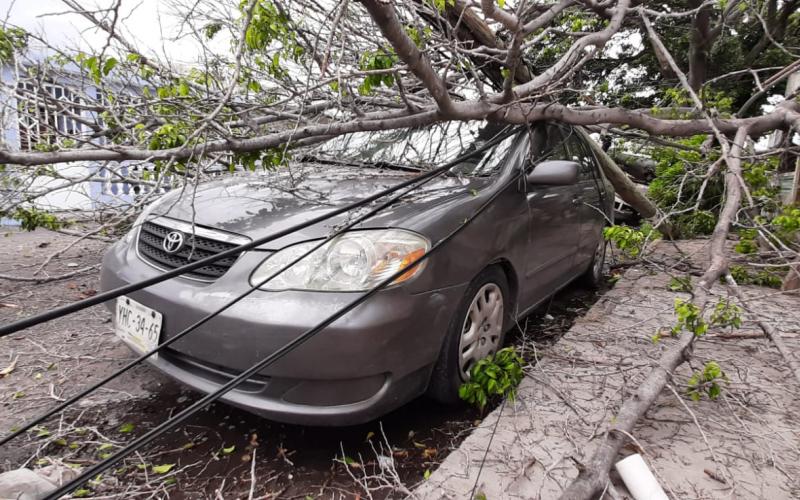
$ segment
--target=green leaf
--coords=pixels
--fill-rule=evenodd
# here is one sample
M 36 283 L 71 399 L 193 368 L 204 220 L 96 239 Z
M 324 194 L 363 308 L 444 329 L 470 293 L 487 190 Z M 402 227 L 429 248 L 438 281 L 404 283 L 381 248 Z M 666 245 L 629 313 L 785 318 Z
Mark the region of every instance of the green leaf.
M 76 498 L 81 498 L 86 497 L 92 494 L 91 490 L 80 488 L 82 489 L 78 489 L 73 492 L 72 491 L 72 496 Z
M 178 94 L 181 96 L 185 97 L 189 95 L 190 91 L 190 89 L 188 83 L 184 81 L 181 81 L 178 87 Z
M 130 423 L 125 423 L 118 429 L 120 433 L 129 433 L 133 431 L 134 429 L 134 424 Z
M 109 57 L 105 62 L 102 69 L 103 73 L 104 76 L 108 76 L 109 73 L 116 67 L 118 63 L 117 59 L 113 57 Z
M 102 451 L 107 450 L 113 448 L 114 445 L 110 443 L 104 443 L 97 447 L 98 452 L 99 451 Z
M 222 449 L 222 453 L 226 455 L 230 454 L 234 452 L 236 447 L 235 445 L 231 445 L 230 447 L 225 447 Z
M 165 474 L 172 470 L 175 465 L 176 464 L 161 464 L 163 465 L 152 466 L 152 472 L 156 474 Z
M 424 480 L 428 480 L 431 476 L 431 471 L 428 469 L 426 469 L 423 475 Z

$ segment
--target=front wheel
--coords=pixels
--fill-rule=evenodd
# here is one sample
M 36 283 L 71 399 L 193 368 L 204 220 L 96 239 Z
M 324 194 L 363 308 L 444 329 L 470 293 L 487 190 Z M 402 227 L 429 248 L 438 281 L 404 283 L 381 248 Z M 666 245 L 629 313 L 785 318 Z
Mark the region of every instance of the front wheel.
M 590 266 L 581 278 L 581 281 L 586 285 L 592 288 L 597 288 L 602 284 L 603 278 L 603 270 L 605 262 L 607 243 L 604 237 L 601 235 L 593 256 Z
M 497 267 L 489 267 L 483 271 L 472 281 L 460 303 L 449 326 L 442 350 L 433 371 L 427 394 L 434 399 L 446 403 L 454 403 L 459 400 L 458 389 L 470 376 L 470 370 L 478 361 L 496 353 L 502 347 L 509 320 L 509 297 L 507 280 L 503 272 Z

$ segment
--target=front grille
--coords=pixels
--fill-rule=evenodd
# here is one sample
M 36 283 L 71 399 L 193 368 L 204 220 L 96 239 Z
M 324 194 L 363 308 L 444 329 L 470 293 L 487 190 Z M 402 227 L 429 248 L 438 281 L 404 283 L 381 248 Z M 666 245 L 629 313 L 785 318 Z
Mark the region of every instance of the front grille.
M 174 269 L 209 257 L 238 246 L 243 242 L 223 241 L 204 234 L 212 231 L 203 230 L 204 235 L 192 234 L 191 227 L 178 229 L 173 225 L 184 225 L 177 222 L 169 225 L 148 221 L 141 225 L 138 240 L 138 252 L 141 258 L 159 268 L 164 269 Z M 213 281 L 226 273 L 241 254 L 237 253 L 220 259 L 210 264 L 194 270 L 183 275 L 189 277 L 205 281 Z M 176 230 L 184 235 L 184 243 L 181 249 L 174 253 L 169 253 L 163 249 L 163 243 L 166 235 Z M 231 238 L 220 234 L 220 238 Z

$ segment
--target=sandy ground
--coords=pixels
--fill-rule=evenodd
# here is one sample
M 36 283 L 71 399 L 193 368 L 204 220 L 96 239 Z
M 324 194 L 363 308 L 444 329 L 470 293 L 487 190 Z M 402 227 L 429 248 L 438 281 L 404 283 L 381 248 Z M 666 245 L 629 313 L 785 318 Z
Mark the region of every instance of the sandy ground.
M 668 337 L 655 344 L 650 336 L 675 324 L 673 300 L 687 295 L 668 290 L 670 276 L 633 267 L 559 342 L 539 352 L 542 361 L 528 371 L 516 401 L 495 410 L 415 493 L 420 499 L 471 498 L 472 492 L 483 493 L 487 499 L 557 498 L 590 455 L 624 399 L 629 397 L 673 340 Z M 622 454 L 641 452 L 671 498 L 690 499 L 710 498 L 777 499 L 800 498 L 800 389 L 774 347 L 760 335 L 755 324 L 747 320 L 735 334 L 713 329 L 697 343 L 693 360 L 683 366 L 637 426 Z M 757 286 L 744 289 L 753 306 L 780 331 L 791 351 L 800 353 L 800 297 Z M 718 361 L 729 379 L 718 399 L 695 402 L 686 396 L 688 378 L 708 360 Z M 680 243 L 696 271 L 702 269 L 705 243 L 700 241 Z M 678 264 L 671 244 L 658 245 L 654 258 Z M 623 496 L 627 492 L 614 472 L 611 479 Z

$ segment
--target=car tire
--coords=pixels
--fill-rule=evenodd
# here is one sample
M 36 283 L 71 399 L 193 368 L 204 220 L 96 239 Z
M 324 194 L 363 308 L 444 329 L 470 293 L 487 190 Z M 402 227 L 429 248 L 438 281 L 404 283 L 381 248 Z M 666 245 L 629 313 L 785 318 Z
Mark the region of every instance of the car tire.
M 446 404 L 453 404 L 461 401 L 458 394 L 459 388 L 468 377 L 467 373 L 474 362 L 496 352 L 502 347 L 506 331 L 511 323 L 510 310 L 511 303 L 507 278 L 502 270 L 495 265 L 483 270 L 469 285 L 451 321 L 438 359 L 432 373 L 426 394 L 433 399 Z M 482 306 L 498 303 L 502 309 L 499 313 L 488 311 L 480 311 Z M 462 355 L 467 353 L 471 348 L 472 354 L 469 361 L 462 363 Z M 480 323 L 473 322 L 473 318 L 477 319 Z
M 599 288 L 603 281 L 603 272 L 605 263 L 606 251 L 608 244 L 604 237 L 601 235 L 597 246 L 595 250 L 589 267 L 580 279 L 583 284 L 591 288 Z

